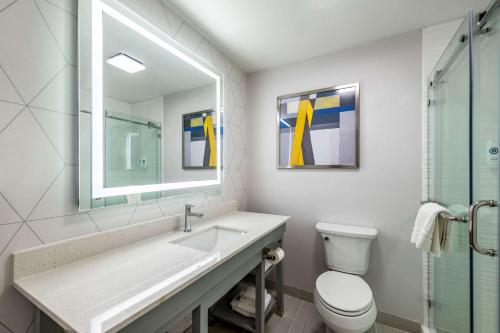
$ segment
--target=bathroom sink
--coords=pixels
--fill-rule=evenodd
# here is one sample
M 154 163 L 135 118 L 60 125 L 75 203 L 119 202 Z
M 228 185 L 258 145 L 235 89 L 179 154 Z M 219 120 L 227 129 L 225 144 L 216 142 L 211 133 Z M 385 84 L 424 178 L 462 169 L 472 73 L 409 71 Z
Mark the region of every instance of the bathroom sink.
M 174 241 L 172 243 L 184 246 L 203 251 L 209 252 L 226 246 L 236 241 L 248 232 L 246 231 L 236 229 L 232 229 L 221 227 L 212 227 L 212 228 L 202 231 L 193 234 Z

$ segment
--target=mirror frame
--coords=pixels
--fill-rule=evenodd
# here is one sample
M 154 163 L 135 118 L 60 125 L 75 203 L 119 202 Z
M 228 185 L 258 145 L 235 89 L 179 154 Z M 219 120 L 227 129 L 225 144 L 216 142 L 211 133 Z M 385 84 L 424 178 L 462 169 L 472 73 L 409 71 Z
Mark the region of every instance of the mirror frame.
M 115 0 L 88 0 L 86 6 L 90 6 L 81 11 L 89 13 L 91 26 L 90 36 L 91 86 L 91 111 L 92 119 L 91 126 L 92 130 L 91 139 L 91 195 L 93 199 L 107 197 L 140 193 L 157 192 L 195 188 L 202 188 L 206 190 L 222 184 L 221 118 L 222 104 L 223 74 L 207 63 L 185 47 L 155 26 L 121 3 Z M 108 15 L 168 52 L 213 78 L 216 82 L 216 117 L 217 121 L 216 132 L 216 149 L 217 161 L 216 172 L 217 178 L 213 180 L 204 180 L 115 187 L 104 187 L 104 127 L 103 64 L 103 14 Z M 89 52 L 81 49 L 82 42 L 80 39 L 80 52 Z M 78 19 L 86 19 L 80 15 Z

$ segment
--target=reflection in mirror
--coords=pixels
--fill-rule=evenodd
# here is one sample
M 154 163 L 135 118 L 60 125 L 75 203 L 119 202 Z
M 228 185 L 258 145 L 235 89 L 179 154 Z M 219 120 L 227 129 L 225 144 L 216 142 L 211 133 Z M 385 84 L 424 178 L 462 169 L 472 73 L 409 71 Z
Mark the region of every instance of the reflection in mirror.
M 219 81 L 191 63 L 167 50 L 114 17 L 102 12 L 102 127 L 103 141 L 102 176 L 104 189 L 126 189 L 131 186 L 149 185 L 218 180 L 217 167 L 217 103 L 220 92 Z M 80 208 L 87 209 L 136 202 L 174 195 L 181 191 L 144 191 L 114 195 L 104 195 L 100 198 L 92 198 L 92 134 L 96 129 L 91 117 L 99 115 L 92 107 L 96 93 L 92 90 L 96 82 L 89 79 L 91 75 L 85 74 L 80 77 Z M 81 49 L 80 71 L 92 71 L 90 52 Z M 200 189 L 180 186 L 184 193 L 200 192 Z M 90 45 L 90 41 L 81 41 L 81 45 Z M 79 38 L 87 36 L 83 31 Z
M 215 110 L 214 109 L 185 114 L 183 116 L 183 169 L 212 169 L 216 167 L 216 140 L 215 136 L 216 120 Z M 222 137 L 222 125 L 221 127 L 221 139 Z

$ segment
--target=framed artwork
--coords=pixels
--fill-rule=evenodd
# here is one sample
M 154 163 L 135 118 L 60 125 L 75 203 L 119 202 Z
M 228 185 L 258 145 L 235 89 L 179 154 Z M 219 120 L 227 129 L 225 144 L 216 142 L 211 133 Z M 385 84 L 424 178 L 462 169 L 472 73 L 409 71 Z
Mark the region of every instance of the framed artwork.
M 277 123 L 278 131 L 278 150 L 277 154 L 278 168 L 359 168 L 359 83 L 345 85 L 287 95 L 278 97 Z
M 216 134 L 217 120 L 215 110 L 205 110 L 183 115 L 183 147 L 182 156 L 183 154 L 182 165 L 183 169 L 215 169 L 217 160 L 216 147 Z M 221 140 L 223 133 L 223 129 L 221 126 Z

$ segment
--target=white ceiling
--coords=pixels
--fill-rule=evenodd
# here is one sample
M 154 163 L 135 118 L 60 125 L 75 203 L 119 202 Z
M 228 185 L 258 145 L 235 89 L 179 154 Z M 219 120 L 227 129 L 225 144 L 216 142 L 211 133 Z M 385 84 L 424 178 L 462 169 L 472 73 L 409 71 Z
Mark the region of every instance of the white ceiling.
M 103 15 L 103 50 L 104 62 L 103 67 L 104 95 L 128 103 L 133 103 L 177 92 L 211 84 L 215 84 L 215 80 L 140 35 L 109 16 Z M 107 59 L 119 53 L 124 53 L 144 63 L 146 70 L 132 74 L 127 73 L 106 63 Z
M 405 32 L 465 16 L 469 8 L 484 9 L 491 0 L 209 0 L 164 0 L 201 31 L 205 33 L 213 43 L 221 49 L 247 73 L 295 62 Z

